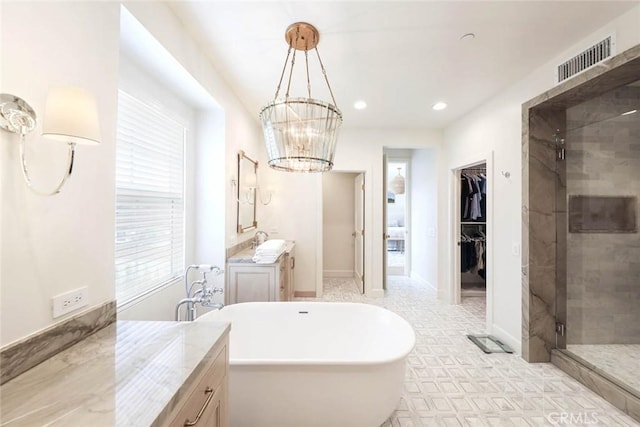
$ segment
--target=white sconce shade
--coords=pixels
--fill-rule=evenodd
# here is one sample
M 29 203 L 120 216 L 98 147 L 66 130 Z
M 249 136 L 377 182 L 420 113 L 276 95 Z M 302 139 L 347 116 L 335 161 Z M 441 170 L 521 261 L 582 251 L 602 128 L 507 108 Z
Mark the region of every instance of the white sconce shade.
M 65 142 L 81 144 L 100 144 L 101 137 L 96 100 L 91 93 L 81 88 L 64 86 L 50 88 L 46 103 L 43 125 L 43 136 L 47 138 Z
M 390 183 L 390 188 L 393 193 L 398 195 L 399 194 L 404 194 L 405 192 L 405 180 L 403 176 L 402 176 L 400 172 L 401 168 L 398 168 L 398 175 L 393 178 Z

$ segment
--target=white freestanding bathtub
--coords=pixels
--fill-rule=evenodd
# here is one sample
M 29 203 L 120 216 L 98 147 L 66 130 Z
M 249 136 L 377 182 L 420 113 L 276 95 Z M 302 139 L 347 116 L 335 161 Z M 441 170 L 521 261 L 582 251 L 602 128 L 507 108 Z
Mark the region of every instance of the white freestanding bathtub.
M 223 320 L 231 322 L 229 358 L 230 362 L 229 409 L 231 427 L 379 427 L 392 413 L 397 406 L 402 393 L 407 356 L 415 345 L 415 335 L 409 323 L 394 313 L 376 306 L 356 303 L 300 302 L 257 302 L 228 305 L 221 310 L 205 314 L 197 320 Z

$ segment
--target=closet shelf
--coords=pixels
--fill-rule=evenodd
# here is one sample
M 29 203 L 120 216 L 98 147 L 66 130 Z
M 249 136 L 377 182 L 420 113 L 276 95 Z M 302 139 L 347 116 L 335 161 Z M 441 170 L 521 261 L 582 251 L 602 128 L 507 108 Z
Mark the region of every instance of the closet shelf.
M 475 224 L 486 225 L 486 222 L 473 221 L 469 221 L 467 222 L 461 222 L 462 225 Z

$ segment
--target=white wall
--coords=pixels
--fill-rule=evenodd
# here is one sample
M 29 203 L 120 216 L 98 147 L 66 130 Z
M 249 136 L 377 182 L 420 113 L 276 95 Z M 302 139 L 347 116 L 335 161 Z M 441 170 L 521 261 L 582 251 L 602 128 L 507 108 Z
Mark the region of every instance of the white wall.
M 14 2 L 2 4 L 1 26 L 2 36 L 1 86 L 3 92 L 17 95 L 29 102 L 41 119 L 49 85 L 65 84 L 83 87 L 96 95 L 101 125 L 102 142 L 98 147 L 78 146 L 73 174 L 59 195 L 48 197 L 37 196 L 26 187 L 20 172 L 18 139 L 16 135 L 0 130 L 2 183 L 0 190 L 2 217 L 2 249 L 0 286 L 1 298 L 1 345 L 5 345 L 49 326 L 65 318 L 52 319 L 51 296 L 83 286 L 89 287 L 89 306 L 93 307 L 114 299 L 114 167 L 117 93 L 119 8 L 118 3 L 43 3 Z M 47 142 L 40 137 L 41 130 L 40 125 L 28 138 L 27 160 L 36 185 L 50 190 L 62 176 L 66 152 L 66 146 Z
M 353 277 L 355 261 L 355 241 L 352 234 L 355 230 L 355 179 L 358 174 L 352 173 L 331 172 L 323 174 L 322 178 L 323 204 L 323 277 Z
M 521 256 L 513 252 L 521 248 L 521 208 L 522 204 L 521 171 L 521 104 L 554 86 L 553 78 L 556 65 L 566 58 L 573 56 L 612 32 L 616 33 L 618 54 L 640 42 L 640 5 L 575 45 L 534 71 L 526 78 L 508 88 L 445 130 L 446 170 L 442 172 L 443 182 L 449 182 L 449 195 L 453 194 L 449 170 L 457 167 L 472 159 L 492 152 L 494 157 L 493 204 L 493 235 L 494 267 L 494 286 L 491 316 L 493 320 L 490 332 L 500 337 L 520 351 L 521 345 Z M 453 236 L 448 233 L 440 249 L 443 253 L 452 254 Z M 440 222 L 440 227 L 451 230 L 448 213 Z M 506 178 L 501 175 L 501 171 L 509 171 L 510 177 Z M 445 286 L 450 287 L 452 279 L 449 274 Z M 445 268 L 451 272 L 451 265 Z
M 438 243 L 436 231 L 438 227 L 438 154 L 436 149 L 418 149 L 413 152 L 410 170 L 411 174 L 409 179 L 411 183 L 411 246 L 412 268 L 410 273 L 411 277 L 426 283 L 436 289 L 438 285 Z
M 1 190 L 2 208 L 0 278 L 1 346 L 23 338 L 67 318 L 52 319 L 50 297 L 81 286 L 89 286 L 89 308 L 114 299 L 114 174 L 119 45 L 120 3 L 90 2 L 50 3 L 14 2 L 2 4 L 2 91 L 18 95 L 26 99 L 38 113 L 42 113 L 48 85 L 67 84 L 84 87 L 96 94 L 101 122 L 103 142 L 99 147 L 78 147 L 73 176 L 59 195 L 46 198 L 33 195 L 25 186 L 20 175 L 17 140 L 14 134 L 0 132 L 2 177 Z M 241 148 L 254 157 L 264 159 L 261 135 L 255 115 L 246 111 L 183 26 L 161 2 L 128 2 L 124 4 L 219 106 L 216 114 L 204 107 L 196 115 L 198 121 L 196 167 L 195 211 L 187 214 L 196 221 L 195 242 L 191 242 L 195 261 L 224 265 L 225 247 L 250 236 L 235 236 L 236 208 L 230 180 L 236 169 L 236 154 Z M 35 182 L 44 186 L 59 177 L 60 169 L 50 170 L 50 163 L 63 164 L 66 154 L 65 147 L 40 144 L 39 129 L 29 136 L 29 143 L 38 145 L 26 153 Z M 172 308 L 174 295 L 162 299 L 163 307 Z M 148 307 L 138 307 L 145 314 Z

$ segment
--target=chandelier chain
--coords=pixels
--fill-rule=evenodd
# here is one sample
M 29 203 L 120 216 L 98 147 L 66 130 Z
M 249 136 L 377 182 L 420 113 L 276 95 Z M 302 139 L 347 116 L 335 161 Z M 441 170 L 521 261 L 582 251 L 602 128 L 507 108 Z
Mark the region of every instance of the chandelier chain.
M 274 99 L 275 101 L 278 97 L 281 87 L 281 86 L 284 76 L 288 62 L 289 58 L 292 48 L 292 46 L 289 46 L 289 47 L 285 61 L 277 88 L 275 94 Z
M 293 71 L 295 64 L 296 52 L 295 48 L 292 56 L 291 65 L 287 87 L 287 91 L 284 98 L 288 99 L 289 97 L 291 84 Z
M 311 98 L 312 98 L 311 93 L 311 88 L 309 70 L 308 56 L 308 52 L 309 51 L 305 50 L 305 59 L 306 67 L 307 83 L 308 97 Z
M 327 84 L 331 97 L 333 101 L 333 105 L 337 108 L 338 108 L 332 89 L 330 85 L 326 71 L 318 51 L 317 46 L 315 49 L 321 68 L 321 70 Z
M 295 66 L 296 49 L 294 48 L 289 76 L 289 79 L 287 87 L 287 91 L 285 97 L 287 100 L 289 97 L 291 84 L 294 66 Z M 300 27 L 296 27 L 296 46 L 298 42 L 300 37 Z M 291 42 L 290 44 L 290 49 L 293 44 Z

